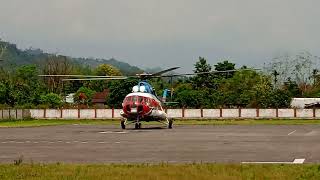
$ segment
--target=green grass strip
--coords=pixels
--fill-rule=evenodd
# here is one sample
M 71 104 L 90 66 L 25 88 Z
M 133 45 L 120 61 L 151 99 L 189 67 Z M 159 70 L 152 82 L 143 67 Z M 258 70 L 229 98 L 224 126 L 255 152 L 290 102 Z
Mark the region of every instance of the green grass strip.
M 72 179 L 95 180 L 105 179 L 112 180 L 120 180 L 124 179 L 135 180 L 196 180 L 221 179 L 236 180 L 243 179 L 247 180 L 254 179 L 260 180 L 269 179 L 275 179 L 288 180 L 301 179 L 316 180 L 320 179 L 320 165 L 283 165 L 279 164 L 275 165 L 252 165 L 230 164 L 168 164 L 164 163 L 155 165 L 147 164 L 128 164 L 93 165 L 61 164 L 50 164 L 46 165 L 42 164 L 3 165 L 0 165 L 0 179 L 5 180 L 10 179 L 34 179 L 41 180 L 62 179 L 74 180 Z
M 320 124 L 320 120 L 302 120 L 292 119 L 270 120 L 259 120 L 245 119 L 237 120 L 233 119 L 227 120 L 196 120 L 187 119 L 183 120 L 175 120 L 173 125 L 293 125 L 316 124 Z M 76 119 L 71 120 L 49 119 L 51 120 L 43 119 L 36 120 L 30 119 L 32 120 L 0 120 L 0 127 L 32 127 L 45 126 L 68 125 L 76 124 L 83 125 L 119 125 L 121 120 L 74 120 Z M 155 122 L 143 122 L 143 124 L 156 125 L 162 126 L 162 124 Z

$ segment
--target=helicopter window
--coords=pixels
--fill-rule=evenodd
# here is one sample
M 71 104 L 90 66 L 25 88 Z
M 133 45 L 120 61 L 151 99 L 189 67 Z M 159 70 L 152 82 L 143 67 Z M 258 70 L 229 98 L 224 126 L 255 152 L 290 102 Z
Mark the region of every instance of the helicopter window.
M 143 102 L 143 97 L 138 97 L 138 102 L 141 103 Z
M 140 92 L 146 92 L 146 87 L 144 86 L 140 86 Z
M 132 98 L 132 102 L 136 102 L 137 100 L 137 96 L 133 96 Z
M 130 102 L 131 97 L 126 97 L 124 101 L 125 102 Z
M 149 98 L 146 97 L 144 100 L 145 104 L 149 106 L 150 106 L 150 102 Z
M 134 86 L 132 90 L 134 92 L 138 92 L 139 91 L 139 87 L 138 86 Z

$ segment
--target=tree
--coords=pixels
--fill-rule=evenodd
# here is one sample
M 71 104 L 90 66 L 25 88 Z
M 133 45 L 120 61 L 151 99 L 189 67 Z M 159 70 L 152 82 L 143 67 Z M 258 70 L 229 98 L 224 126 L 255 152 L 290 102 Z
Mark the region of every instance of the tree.
M 81 87 L 76 93 L 74 97 L 75 98 L 75 102 L 76 102 L 80 103 L 78 104 L 91 105 L 92 101 L 92 99 L 94 95 L 96 92 L 93 90 L 89 88 L 85 87 Z
M 286 108 L 290 107 L 291 99 L 290 95 L 288 91 L 279 89 L 275 89 L 271 94 L 267 101 L 269 101 L 268 107 L 277 108 Z
M 202 107 L 202 94 L 197 90 L 183 90 L 176 94 L 176 98 L 175 98 L 178 103 L 183 107 L 190 108 L 198 108 Z
M 302 92 L 306 91 L 306 89 L 307 85 L 311 83 L 314 78 L 314 67 L 318 67 L 320 58 L 311 54 L 311 53 L 305 51 L 299 53 L 295 55 L 285 54 L 275 57 L 269 64 L 265 65 L 264 69 L 268 74 L 272 74 L 273 76 L 273 81 L 275 82 L 274 86 L 279 87 L 290 78 L 291 80 L 292 81 L 297 83 L 299 87 L 302 87 Z
M 205 73 L 203 74 L 197 74 L 195 77 L 191 78 L 192 84 L 195 89 L 197 89 L 208 88 L 213 87 L 213 82 L 212 84 L 213 79 L 213 75 L 207 72 L 210 72 L 212 68 L 210 64 L 208 64 L 206 59 L 202 57 L 199 57 L 199 59 L 194 66 L 195 68 L 194 73 Z
M 284 83 L 284 87 L 283 88 L 288 91 L 288 93 L 290 97 L 294 97 L 299 98 L 297 97 L 302 97 L 302 93 L 301 89 L 300 89 L 298 84 L 294 81 L 290 80 L 292 79 L 290 77 L 287 81 L 287 82 Z
M 3 104 L 7 103 L 8 88 L 7 87 L 5 83 L 4 82 L 0 82 L 0 104 Z
M 216 71 L 224 71 L 235 70 L 235 64 L 230 62 L 227 60 L 226 60 L 222 62 L 219 62 L 215 65 L 214 66 Z M 220 73 L 216 75 L 220 78 L 231 78 L 233 76 L 234 72 L 226 72 L 224 73 Z
M 260 74 L 253 70 L 242 70 L 236 72 L 232 78 L 226 79 L 223 80 L 220 85 L 219 90 L 223 97 L 223 101 L 219 101 L 223 104 L 220 105 L 225 105 L 229 107 L 260 107 L 261 105 L 266 106 L 267 103 L 263 102 L 263 98 L 269 97 L 268 93 L 272 90 L 270 81 L 267 77 Z
M 119 69 L 116 68 L 111 65 L 107 64 L 102 64 L 98 66 L 95 71 L 96 73 L 96 75 L 105 76 L 122 76 L 122 74 Z
M 38 68 L 34 65 L 26 65 L 20 67 L 16 70 L 16 74 L 7 82 L 9 83 L 7 87 L 9 87 L 8 100 L 7 100 L 12 106 L 15 105 L 34 104 L 36 105 L 40 103 L 40 97 L 44 91 L 44 86 L 40 82 L 38 76 Z
M 43 74 L 48 75 L 68 75 L 72 74 L 74 66 L 71 62 L 68 57 L 64 56 L 55 55 L 51 55 L 51 56 L 46 57 L 45 61 L 46 63 L 43 68 Z M 57 77 L 51 76 L 53 77 L 48 77 L 44 78 L 44 80 L 49 91 L 50 92 L 58 93 L 62 93 L 63 85 L 67 84 L 71 82 L 66 82 L 63 84 L 65 82 L 61 81 L 66 77 Z
M 52 93 L 48 93 L 50 94 L 42 95 L 40 99 L 41 103 L 42 104 L 48 106 L 50 108 L 60 108 L 62 105 L 62 99 L 58 94 Z

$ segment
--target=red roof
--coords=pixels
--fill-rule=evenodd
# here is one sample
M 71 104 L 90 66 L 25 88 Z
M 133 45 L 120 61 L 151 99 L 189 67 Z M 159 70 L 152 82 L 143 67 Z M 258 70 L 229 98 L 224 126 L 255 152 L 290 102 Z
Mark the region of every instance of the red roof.
M 104 103 L 106 102 L 106 98 L 109 92 L 109 91 L 110 90 L 106 89 L 102 92 L 97 92 L 93 97 L 92 102 L 95 103 Z

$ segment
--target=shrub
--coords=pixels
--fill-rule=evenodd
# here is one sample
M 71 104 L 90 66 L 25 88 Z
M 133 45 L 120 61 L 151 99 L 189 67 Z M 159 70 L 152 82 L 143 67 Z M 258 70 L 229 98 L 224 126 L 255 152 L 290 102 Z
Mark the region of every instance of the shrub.
M 40 99 L 42 105 L 48 106 L 50 108 L 60 108 L 62 105 L 62 98 L 58 95 L 54 93 L 48 93 L 50 94 L 42 95 Z

